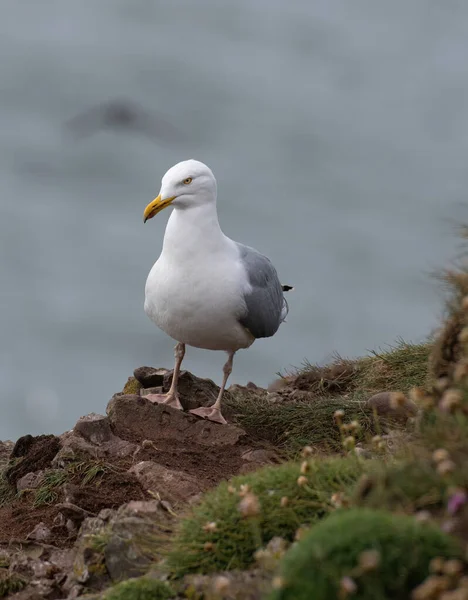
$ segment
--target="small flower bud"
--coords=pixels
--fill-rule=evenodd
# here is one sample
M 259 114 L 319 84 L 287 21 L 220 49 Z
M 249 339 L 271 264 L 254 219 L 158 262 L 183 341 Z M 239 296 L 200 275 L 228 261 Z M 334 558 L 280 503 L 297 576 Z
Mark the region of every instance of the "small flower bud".
M 436 450 L 432 453 L 432 458 L 435 463 L 439 463 L 446 460 L 449 460 L 450 458 L 449 452 L 445 449 L 444 448 L 440 448 Z
M 359 566 L 363 572 L 366 572 L 375 570 L 379 567 L 381 560 L 380 553 L 376 550 L 369 550 L 361 553 L 358 560 Z
M 285 584 L 285 579 L 280 576 L 275 576 L 272 580 L 272 588 L 278 590 L 283 588 Z
M 301 487 L 307 484 L 308 482 L 308 478 L 302 475 L 297 479 L 297 484 Z
M 260 504 L 257 496 L 249 492 L 247 492 L 239 504 L 238 508 L 241 513 L 243 517 L 248 518 L 258 516 L 260 513 Z
M 344 410 L 340 409 L 334 412 L 334 417 L 337 419 L 342 419 L 345 415 L 345 414 Z
M 346 576 L 341 579 L 340 584 L 340 591 L 343 597 L 347 598 L 346 597 L 350 595 L 355 594 L 357 590 L 357 586 L 353 579 L 350 577 Z
M 457 390 L 449 389 L 443 394 L 442 398 L 439 403 L 439 408 L 446 412 L 452 412 L 461 405 L 462 401 L 462 394 Z
M 285 496 L 283 496 L 280 501 L 280 504 L 282 508 L 284 508 L 288 506 L 289 502 L 289 498 Z
M 242 497 L 243 497 L 250 492 L 250 486 L 247 484 L 242 484 L 240 485 L 239 496 Z
M 310 446 L 305 446 L 302 450 L 302 456 L 305 458 L 309 457 L 313 455 L 313 448 Z
M 218 531 L 217 530 L 217 526 L 216 522 L 208 522 L 203 526 L 203 530 L 210 533 Z
M 213 584 L 213 591 L 217 594 L 224 595 L 229 589 L 231 585 L 230 579 L 228 577 L 221 575 L 219 575 L 214 579 Z
M 463 564 L 460 560 L 456 559 L 452 559 L 445 561 L 443 568 L 444 575 L 445 574 L 451 576 L 455 576 L 459 574 L 463 571 Z
M 453 472 L 455 468 L 455 464 L 453 461 L 449 460 L 444 460 L 437 465 L 437 471 L 440 475 L 444 476 Z
M 300 472 L 303 476 L 304 475 L 310 470 L 310 466 L 308 462 L 307 461 L 303 461 L 300 468 Z
M 349 449 L 350 449 L 354 448 L 356 440 L 355 439 L 353 436 L 348 436 L 343 440 L 343 444 L 344 448 Z
M 390 394 L 390 407 L 395 410 L 405 405 L 407 401 L 406 397 L 403 393 L 399 392 L 395 392 Z
M 204 549 L 204 551 L 209 552 L 214 550 L 214 544 L 211 542 L 206 542 L 203 547 Z

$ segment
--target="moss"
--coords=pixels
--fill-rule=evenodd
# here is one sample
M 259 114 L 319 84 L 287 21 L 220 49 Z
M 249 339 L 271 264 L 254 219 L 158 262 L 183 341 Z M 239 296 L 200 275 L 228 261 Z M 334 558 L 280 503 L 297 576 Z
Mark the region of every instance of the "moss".
M 122 391 L 123 394 L 134 394 L 139 395 L 142 384 L 134 377 L 129 377 Z
M 395 515 L 382 511 L 366 509 L 354 509 L 340 512 L 330 516 L 315 527 L 286 554 L 280 572 L 282 586 L 270 595 L 270 600 L 334 600 L 340 597 L 340 587 L 343 577 L 349 577 L 356 586 L 352 598 L 356 600 L 409 600 L 413 589 L 421 583 L 428 574 L 430 561 L 435 557 L 450 558 L 460 557 L 461 550 L 455 541 L 435 527 L 418 523 L 414 518 L 404 515 Z M 359 567 L 363 552 L 374 551 L 374 568 Z
M 320 519 L 334 508 L 331 499 L 332 494 L 349 490 L 363 472 L 363 467 L 356 457 L 346 458 L 309 461 L 306 485 L 298 486 L 298 479 L 301 475 L 299 463 L 291 463 L 265 468 L 248 475 L 235 477 L 229 482 L 224 482 L 216 489 L 206 494 L 200 503 L 193 509 L 192 514 L 183 520 L 173 542 L 173 549 L 168 558 L 168 564 L 176 577 L 192 572 L 206 573 L 228 569 L 243 569 L 253 563 L 255 551 L 269 542 L 273 537 L 278 536 L 291 541 L 300 525 L 309 525 Z M 250 518 L 243 517 L 239 509 L 241 486 L 247 486 L 259 503 L 259 514 Z M 213 531 L 206 524 L 215 524 Z
M 128 580 L 120 583 L 109 590 L 102 596 L 104 600 L 167 600 L 174 597 L 174 593 L 168 585 L 162 581 L 145 576 Z
M 2 598 L 16 593 L 23 589 L 27 585 L 27 581 L 23 578 L 16 574 L 12 574 L 4 569 L 0 569 L 0 598 Z

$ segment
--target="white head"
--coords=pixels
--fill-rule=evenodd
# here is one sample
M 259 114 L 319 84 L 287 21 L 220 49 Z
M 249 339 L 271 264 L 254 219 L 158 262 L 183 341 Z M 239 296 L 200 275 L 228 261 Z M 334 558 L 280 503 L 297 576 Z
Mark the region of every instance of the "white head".
M 216 180 L 211 170 L 204 163 L 191 159 L 180 162 L 169 169 L 162 178 L 160 193 L 144 210 L 144 222 L 150 219 L 163 209 L 170 205 L 177 209 L 183 210 L 202 205 L 216 203 L 217 189 Z

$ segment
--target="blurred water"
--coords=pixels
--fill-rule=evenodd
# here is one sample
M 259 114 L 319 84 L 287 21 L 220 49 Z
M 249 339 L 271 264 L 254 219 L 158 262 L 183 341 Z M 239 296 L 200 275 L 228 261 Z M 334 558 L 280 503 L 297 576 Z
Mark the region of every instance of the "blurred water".
M 227 234 L 270 255 L 283 281 L 295 285 L 288 321 L 273 339 L 260 341 L 236 358 L 232 381 L 267 384 L 279 370 L 307 359 L 322 362 L 334 351 L 353 356 L 394 341 L 398 336 L 418 342 L 436 325 L 442 309 L 441 295 L 429 272 L 447 264 L 457 251 L 452 222 L 466 218 L 468 128 L 466 2 L 355 0 L 254 0 L 218 1 L 80 0 L 4 0 L 0 28 L 0 275 L 1 279 L 0 440 L 27 433 L 62 432 L 88 411 L 101 412 L 135 367 L 144 364 L 172 367 L 172 341 L 154 327 L 142 312 L 145 277 L 159 254 L 168 212 L 142 227 L 142 210 L 158 191 L 161 176 L 175 162 L 192 157 L 209 163 L 218 179 L 220 220 Z M 187 141 L 157 144 L 141 135 L 105 132 L 76 143 L 64 134 L 62 123 L 82 110 L 115 97 L 125 97 L 164 114 L 183 134 Z M 183 365 L 199 375 L 220 379 L 223 354 L 190 349 Z

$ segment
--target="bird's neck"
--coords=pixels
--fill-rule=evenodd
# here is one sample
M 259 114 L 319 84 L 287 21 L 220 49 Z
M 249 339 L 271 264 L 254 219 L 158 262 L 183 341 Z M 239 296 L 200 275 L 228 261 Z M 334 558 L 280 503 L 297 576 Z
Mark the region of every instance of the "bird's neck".
M 227 239 L 220 227 L 215 203 L 181 209 L 175 208 L 170 217 L 166 229 L 163 245 L 163 254 L 169 255 L 174 259 L 187 260 L 187 254 L 195 255 L 201 252 L 214 252 L 225 246 Z

